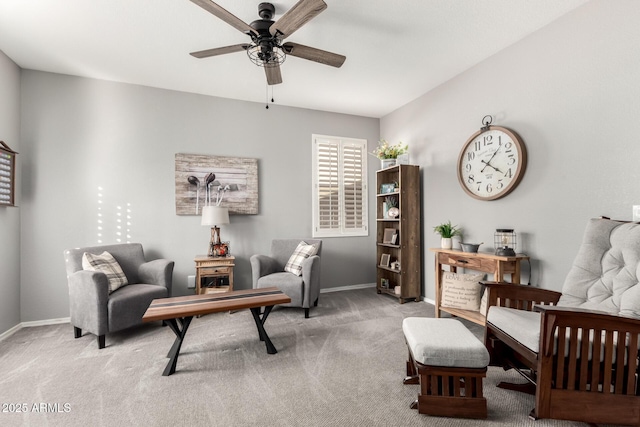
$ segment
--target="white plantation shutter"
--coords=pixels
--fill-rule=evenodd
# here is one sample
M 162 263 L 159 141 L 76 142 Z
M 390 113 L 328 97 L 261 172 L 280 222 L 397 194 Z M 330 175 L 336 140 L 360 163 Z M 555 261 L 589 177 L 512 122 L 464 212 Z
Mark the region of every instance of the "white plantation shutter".
M 355 236 L 368 235 L 367 224 L 368 220 L 367 213 L 366 168 L 366 140 L 350 139 L 313 135 L 313 164 L 314 168 L 313 191 L 313 237 L 348 236 Z

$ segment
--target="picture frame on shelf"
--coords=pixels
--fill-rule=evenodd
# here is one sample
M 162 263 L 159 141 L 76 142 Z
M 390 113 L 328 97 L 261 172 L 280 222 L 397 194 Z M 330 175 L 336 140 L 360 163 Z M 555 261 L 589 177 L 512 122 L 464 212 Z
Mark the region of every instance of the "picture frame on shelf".
M 396 245 L 398 244 L 398 239 L 399 235 L 398 235 L 397 231 L 392 235 L 391 240 L 391 244 Z
M 388 254 L 383 254 L 381 255 L 380 266 L 382 267 L 389 268 L 390 260 L 390 255 Z
M 394 193 L 395 191 L 395 183 L 382 183 L 380 189 L 380 194 L 387 194 Z
M 393 241 L 393 236 L 397 234 L 397 230 L 392 228 L 386 228 L 385 230 L 384 228 L 383 239 L 383 244 L 395 244 Z

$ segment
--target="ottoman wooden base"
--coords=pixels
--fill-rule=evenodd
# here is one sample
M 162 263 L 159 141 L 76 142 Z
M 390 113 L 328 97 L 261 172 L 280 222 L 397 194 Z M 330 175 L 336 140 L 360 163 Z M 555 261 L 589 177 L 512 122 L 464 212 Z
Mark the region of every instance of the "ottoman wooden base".
M 471 418 L 487 418 L 487 402 L 483 395 L 483 379 L 486 375 L 489 358 L 489 354 L 483 343 L 479 340 L 461 323 L 454 319 L 406 318 L 403 322 L 403 329 L 409 352 L 407 364 L 407 377 L 404 381 L 405 384 L 419 384 L 418 400 L 410 406 L 423 414 L 439 416 Z
M 428 415 L 467 418 L 487 418 L 487 402 L 483 396 L 482 385 L 487 369 L 471 368 L 441 367 L 424 365 L 414 361 L 410 351 L 407 366 L 407 377 L 404 384 L 419 383 L 419 391 L 417 403 L 412 404 L 413 409 L 417 408 L 419 413 Z

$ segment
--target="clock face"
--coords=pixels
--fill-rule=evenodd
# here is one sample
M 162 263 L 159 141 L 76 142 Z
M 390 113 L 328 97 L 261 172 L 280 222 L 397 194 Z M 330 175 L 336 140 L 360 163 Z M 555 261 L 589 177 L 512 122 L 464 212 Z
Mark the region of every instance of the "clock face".
M 463 147 L 458 160 L 458 178 L 462 187 L 470 196 L 482 200 L 495 200 L 505 196 L 515 188 L 522 178 L 526 165 L 526 152 L 524 144 L 515 133 L 505 128 L 496 126 L 489 126 L 487 130 L 480 130 L 470 137 Z

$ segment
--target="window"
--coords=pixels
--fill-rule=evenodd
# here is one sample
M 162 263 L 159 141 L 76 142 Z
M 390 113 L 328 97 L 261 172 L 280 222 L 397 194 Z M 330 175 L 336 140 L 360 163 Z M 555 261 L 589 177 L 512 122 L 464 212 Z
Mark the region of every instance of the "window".
M 366 140 L 313 135 L 313 237 L 368 236 L 368 211 L 366 160 Z

